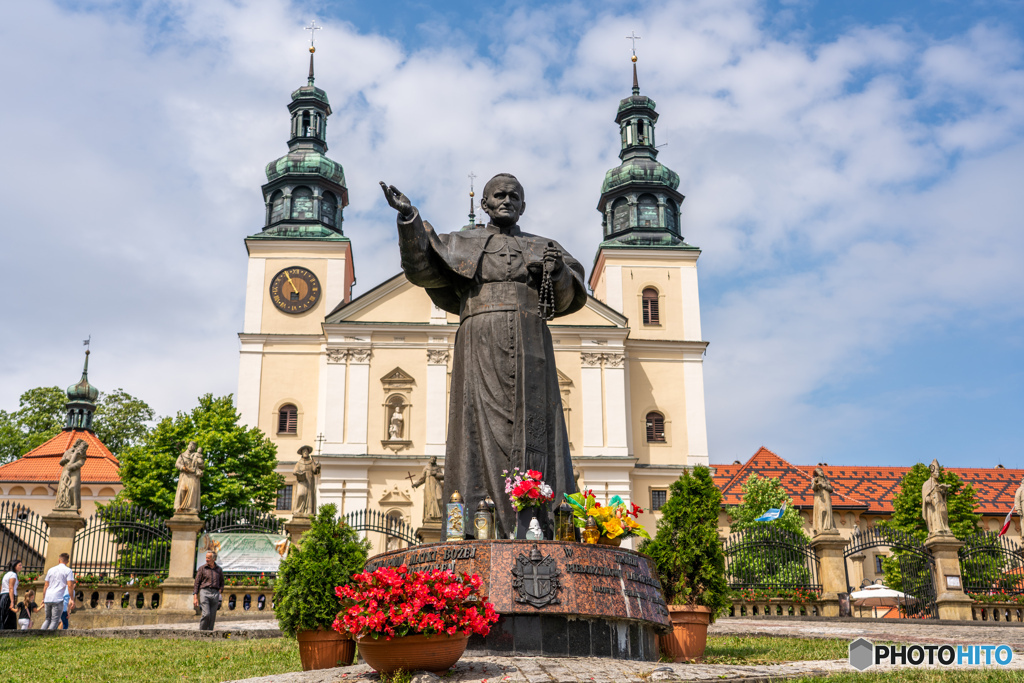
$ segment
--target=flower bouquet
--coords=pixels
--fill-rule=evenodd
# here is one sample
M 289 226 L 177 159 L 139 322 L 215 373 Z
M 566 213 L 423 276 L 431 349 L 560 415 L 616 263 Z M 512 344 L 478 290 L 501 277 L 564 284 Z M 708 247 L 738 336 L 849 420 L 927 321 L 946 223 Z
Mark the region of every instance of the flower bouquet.
M 405 564 L 396 568 L 386 567 L 353 575 L 353 584 L 337 587 L 335 591 L 343 606 L 332 627 L 337 631 L 351 634 L 357 638 L 360 653 L 371 667 L 382 673 L 390 673 L 400 668 L 411 670 L 446 671 L 462 656 L 470 634 L 486 636 L 499 617 L 493 606 L 480 592 L 483 581 L 478 575 L 456 574 L 450 571 L 409 572 Z
M 503 469 L 502 474 L 505 478 L 505 491 L 509 496 L 510 502 L 518 512 L 528 507 L 541 507 L 554 500 L 554 490 L 543 481 L 543 476 L 541 472 L 534 470 L 529 470 L 524 473 L 517 466 L 510 471 Z
M 605 507 L 598 503 L 592 489 L 580 492 L 564 495 L 573 510 L 575 527 L 585 528 L 588 517 L 594 518 L 601 532 L 600 542 L 607 544 L 618 545 L 622 538 L 639 537 L 649 539 L 650 535 L 636 519 L 644 510 L 633 503 L 626 505 L 618 495 L 614 496 Z

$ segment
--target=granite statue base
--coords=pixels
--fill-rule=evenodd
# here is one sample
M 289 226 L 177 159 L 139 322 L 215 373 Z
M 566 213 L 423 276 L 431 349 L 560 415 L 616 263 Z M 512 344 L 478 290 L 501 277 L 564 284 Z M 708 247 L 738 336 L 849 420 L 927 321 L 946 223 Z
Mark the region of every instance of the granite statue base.
M 468 648 L 481 654 L 539 656 L 587 656 L 649 661 L 659 660 L 655 635 L 670 632 L 670 623 L 662 589 L 650 558 L 628 549 L 566 542 L 513 540 L 472 540 L 416 546 L 375 556 L 365 564 L 366 571 L 405 564 L 413 571 L 444 569 L 481 575 L 484 591 L 501 617 L 486 638 L 471 637 Z

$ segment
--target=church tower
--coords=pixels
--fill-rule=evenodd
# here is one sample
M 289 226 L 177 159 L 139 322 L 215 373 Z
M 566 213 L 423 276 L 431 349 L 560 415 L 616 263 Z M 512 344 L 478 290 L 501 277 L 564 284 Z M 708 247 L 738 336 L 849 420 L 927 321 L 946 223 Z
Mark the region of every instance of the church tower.
M 315 434 L 302 434 L 303 411 L 298 405 L 316 406 L 317 396 L 295 396 L 287 406 L 275 406 L 272 414 L 261 408 L 260 396 L 268 382 L 281 394 L 281 383 L 294 373 L 308 371 L 315 377 L 322 338 L 322 324 L 328 312 L 350 300 L 354 278 L 351 244 L 342 229 L 348 194 L 342 165 L 327 157 L 326 127 L 331 110 L 326 92 L 314 85 L 314 48 L 311 44 L 308 82 L 293 92 L 288 107 L 289 114 L 288 153 L 266 165 L 267 182 L 262 187 L 265 209 L 263 230 L 245 239 L 249 259 L 239 373 L 238 405 L 243 421 L 272 435 L 283 430 L 276 422 L 284 413 L 284 432 L 311 440 Z M 289 358 L 280 357 L 268 364 L 269 355 L 283 353 L 282 344 L 290 345 Z M 301 351 L 302 344 L 309 344 L 309 355 Z M 307 426 L 315 430 L 315 419 Z
M 701 250 L 684 242 L 680 228 L 680 207 L 685 197 L 678 191 L 679 175 L 658 161 L 655 127 L 659 117 L 654 100 L 640 93 L 634 53 L 632 94 L 620 101 L 615 118 L 620 130 L 620 164 L 606 173 L 597 208 L 602 217 L 603 236 L 589 283 L 595 297 L 629 319 L 629 346 L 644 345 L 643 355 L 655 364 L 630 360 L 630 374 L 647 373 L 653 394 L 649 397 L 631 396 L 630 422 L 647 430 L 633 439 L 634 453 L 642 462 L 691 465 L 708 463 L 702 360 L 707 343 L 702 341 L 696 265 Z M 658 368 L 658 357 L 681 354 L 684 362 Z M 671 448 L 660 449 L 661 444 L 673 444 Z M 671 414 L 660 406 L 670 406 Z

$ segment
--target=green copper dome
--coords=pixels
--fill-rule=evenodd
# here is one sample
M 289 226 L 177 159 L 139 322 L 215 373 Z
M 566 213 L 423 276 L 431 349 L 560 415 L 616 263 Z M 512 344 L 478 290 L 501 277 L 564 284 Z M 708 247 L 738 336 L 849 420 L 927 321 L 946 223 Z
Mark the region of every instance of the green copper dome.
M 681 182 L 678 174 L 656 160 L 642 157 L 633 157 L 625 161 L 620 165 L 607 171 L 601 190 L 602 195 L 620 187 L 634 183 L 650 185 L 660 185 L 676 190 Z
M 296 149 L 265 166 L 268 182 L 289 174 L 315 174 L 341 186 L 345 186 L 345 179 L 343 167 L 323 154 L 313 149 Z
M 312 85 L 305 85 L 292 92 L 291 97 L 293 101 L 302 99 L 311 98 L 318 100 L 329 107 L 329 101 L 325 91 Z
M 85 363 L 80 381 L 77 383 L 68 387 L 66 394 L 69 401 L 83 401 L 93 403 L 98 399 L 99 390 L 89 383 L 87 374 L 88 372 L 88 359 L 89 351 L 86 351 Z

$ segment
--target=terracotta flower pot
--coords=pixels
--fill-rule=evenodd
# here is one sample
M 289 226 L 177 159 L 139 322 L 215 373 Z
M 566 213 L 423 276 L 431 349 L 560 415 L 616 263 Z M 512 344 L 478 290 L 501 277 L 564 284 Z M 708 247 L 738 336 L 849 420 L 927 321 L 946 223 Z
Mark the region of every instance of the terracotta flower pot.
M 610 546 L 615 547 L 619 547 L 621 543 L 622 539 L 621 535 L 614 538 L 610 538 L 603 534 L 598 538 L 598 544 Z
M 355 642 L 350 635 L 337 632 L 332 629 L 318 630 L 300 631 L 297 635 L 301 663 L 304 671 L 352 665 L 355 654 Z
M 436 634 L 432 636 L 412 635 L 395 638 L 389 641 L 383 638 L 375 639 L 371 636 L 362 636 L 357 639 L 359 653 L 370 667 L 380 673 L 392 673 L 400 669 L 407 671 L 425 670 L 435 673 L 443 673 L 452 667 L 461 657 L 467 647 L 468 637 L 460 632 L 454 635 Z
M 694 662 L 702 661 L 706 647 L 707 631 L 711 615 L 711 609 L 704 606 L 669 605 L 668 609 L 672 627 L 672 633 L 660 638 L 661 645 L 663 652 L 675 662 L 689 661 Z

